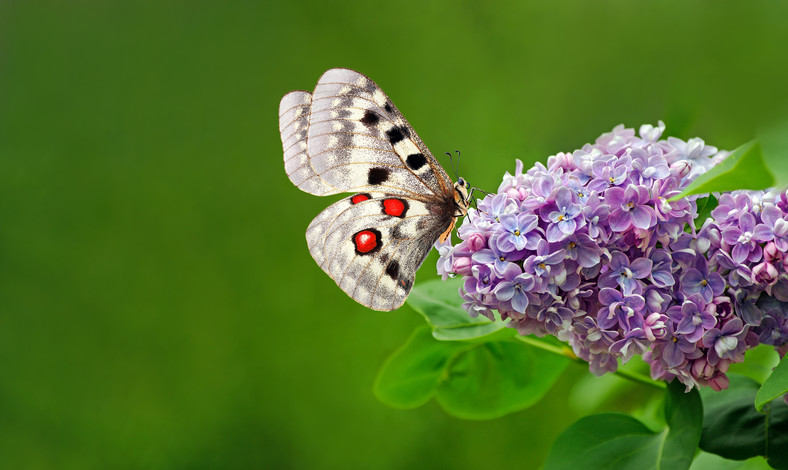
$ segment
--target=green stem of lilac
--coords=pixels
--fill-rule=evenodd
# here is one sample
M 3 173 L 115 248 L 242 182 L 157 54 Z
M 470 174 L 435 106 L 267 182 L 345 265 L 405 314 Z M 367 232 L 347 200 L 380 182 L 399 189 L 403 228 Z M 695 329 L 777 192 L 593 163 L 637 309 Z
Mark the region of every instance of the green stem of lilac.
M 558 346 L 546 343 L 527 336 L 515 335 L 517 339 L 529 345 L 569 359 L 573 361 L 587 366 L 587 362 L 575 355 L 571 348 L 567 346 Z M 657 382 L 644 375 L 629 371 L 618 369 L 614 374 L 631 381 L 656 388 L 660 390 L 665 390 L 666 386 L 664 382 Z

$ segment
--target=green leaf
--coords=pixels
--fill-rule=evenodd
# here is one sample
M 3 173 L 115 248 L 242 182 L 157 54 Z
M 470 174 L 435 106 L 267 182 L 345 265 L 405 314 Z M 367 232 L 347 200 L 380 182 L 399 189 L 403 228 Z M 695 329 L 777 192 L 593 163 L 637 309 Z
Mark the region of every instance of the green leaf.
M 728 459 L 741 460 L 761 455 L 766 458 L 771 466 L 778 469 L 788 469 L 788 407 L 780 400 L 769 402 L 763 408 L 764 414 L 759 413 L 753 404 L 759 387 L 758 383 L 749 378 L 729 373 L 730 384 L 728 389 L 718 392 L 708 389 L 701 392 L 704 405 L 704 423 L 700 446 L 705 451 L 716 454 Z
M 659 433 L 653 432 L 639 421 L 627 415 L 610 413 L 590 416 L 577 421 L 557 439 L 547 458 L 544 470 L 607 469 L 688 469 L 692 461 L 700 435 L 702 423 L 702 406 L 696 390 L 684 394 L 684 387 L 675 380 L 668 388 L 665 405 L 665 416 L 668 427 Z
M 696 202 L 698 215 L 695 221 L 695 228 L 700 229 L 707 218 L 711 217 L 711 211 L 718 206 L 718 202 L 717 198 L 712 195 L 707 196 L 709 197 L 701 198 L 697 199 Z
M 721 163 L 715 166 L 708 171 L 700 175 L 680 194 L 671 198 L 670 202 L 694 194 L 705 194 L 715 192 L 723 192 L 741 189 L 765 189 L 774 185 L 776 180 L 772 172 L 766 166 L 760 144 L 754 140 L 739 147 Z
M 494 322 L 482 316 L 473 319 L 462 307 L 463 301 L 458 292 L 462 279 L 456 278 L 443 281 L 436 279 L 417 284 L 411 292 L 407 300 L 408 304 L 421 314 L 432 328 L 434 338 L 444 341 L 460 341 L 484 337 L 505 329 L 505 322 L 499 321 Z M 501 333 L 503 337 L 512 336 L 516 333 L 512 330 Z
M 700 452 L 696 457 L 693 462 L 689 470 L 770 470 L 771 468 L 763 457 L 756 457 L 743 461 L 728 460 L 714 454 L 704 452 Z
M 735 363 L 731 364 L 728 373 L 747 376 L 759 383 L 763 383 L 771 374 L 780 361 L 779 355 L 772 345 L 761 344 L 746 351 L 743 362 Z
M 444 342 L 436 341 L 432 336 L 429 328 L 423 327 L 415 330 L 407 342 L 387 359 L 379 372 L 374 385 L 374 393 L 380 401 L 391 407 L 405 409 L 421 406 L 432 398 L 438 386 L 444 378 L 444 372 L 450 360 L 463 350 L 473 348 L 472 344 L 453 342 Z
M 457 356 L 448 370 L 448 377 L 437 390 L 437 400 L 449 414 L 466 419 L 490 419 L 527 408 L 539 401 L 550 389 L 569 363 L 568 359 L 513 341 L 493 341 L 484 343 Z
M 788 361 L 784 357 L 760 388 L 756 394 L 755 405 L 758 411 L 761 411 L 767 403 L 783 395 L 788 392 Z
M 690 467 L 701 436 L 703 420 L 703 405 L 699 393 L 695 388 L 685 393 L 685 386 L 675 379 L 668 387 L 665 405 L 665 417 L 669 430 L 662 449 L 662 457 L 658 467 L 668 469 L 685 469 Z
M 480 342 L 440 341 L 434 338 L 426 326 L 416 330 L 406 344 L 393 354 L 382 367 L 375 382 L 374 393 L 380 401 L 392 407 L 404 409 L 419 407 L 435 396 L 447 413 L 466 419 L 490 419 L 529 407 L 541 399 L 549 390 L 568 364 L 569 360 L 512 340 Z

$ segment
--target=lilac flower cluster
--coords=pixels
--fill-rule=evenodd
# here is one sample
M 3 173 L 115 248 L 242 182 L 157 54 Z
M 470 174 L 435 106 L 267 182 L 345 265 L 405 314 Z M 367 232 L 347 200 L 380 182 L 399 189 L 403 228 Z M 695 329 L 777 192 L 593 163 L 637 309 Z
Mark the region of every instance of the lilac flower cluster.
M 725 373 L 731 363 L 743 361 L 744 351 L 761 343 L 775 345 L 784 354 L 788 340 L 788 196 L 754 191 L 737 191 L 721 195 L 712 215 L 696 230 L 697 199 L 692 197 L 669 202 L 697 176 L 728 156 L 696 138 L 685 142 L 675 138 L 661 139 L 665 124 L 642 126 L 638 132 L 620 126 L 573 153 L 562 153 L 549 157 L 547 167 L 539 163 L 525 173 L 519 160 L 514 175 L 507 173 L 496 194 L 487 195 L 467 216 L 458 231 L 461 243 L 439 245 L 438 272 L 444 276 L 462 275 L 464 282 L 460 293 L 471 316 L 483 315 L 494 320 L 494 310 L 521 334 L 553 335 L 570 344 L 577 356 L 589 362 L 591 371 L 598 375 L 617 370 L 619 357 L 624 363 L 639 353 L 651 366 L 652 378 L 670 380 L 676 378 L 689 387 L 710 386 L 717 390 L 728 387 Z

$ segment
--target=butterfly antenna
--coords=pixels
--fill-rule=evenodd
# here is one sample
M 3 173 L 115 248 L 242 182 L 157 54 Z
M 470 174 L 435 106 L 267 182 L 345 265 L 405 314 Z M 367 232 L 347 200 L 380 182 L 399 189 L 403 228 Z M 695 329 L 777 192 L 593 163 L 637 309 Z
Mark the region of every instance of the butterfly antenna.
M 444 153 L 449 156 L 451 167 L 454 174 L 454 177 L 455 181 L 459 177 L 456 169 L 454 161 L 450 152 L 448 152 Z

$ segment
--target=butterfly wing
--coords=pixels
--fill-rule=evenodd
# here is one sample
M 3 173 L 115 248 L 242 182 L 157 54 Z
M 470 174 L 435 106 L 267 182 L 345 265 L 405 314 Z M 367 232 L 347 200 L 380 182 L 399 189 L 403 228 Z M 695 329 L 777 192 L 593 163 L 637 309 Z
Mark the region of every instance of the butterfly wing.
M 420 200 L 434 198 L 447 199 L 453 195 L 453 185 L 451 180 L 412 128 L 391 101 L 371 79 L 357 72 L 346 69 L 330 69 L 320 78 L 314 92 L 295 91 L 285 95 L 280 104 L 280 129 L 284 150 L 285 168 L 292 182 L 302 190 L 317 195 L 327 195 L 348 192 L 378 192 L 401 195 Z
M 443 205 L 409 199 L 398 195 L 375 193 L 364 193 L 343 199 L 331 205 L 314 219 L 307 230 L 306 236 L 310 252 L 320 267 L 352 298 L 363 305 L 376 310 L 392 310 L 402 306 L 412 287 L 416 273 L 435 241 L 453 220 L 451 209 Z

